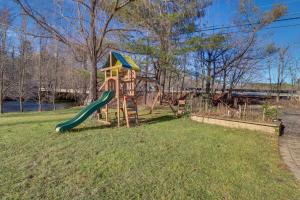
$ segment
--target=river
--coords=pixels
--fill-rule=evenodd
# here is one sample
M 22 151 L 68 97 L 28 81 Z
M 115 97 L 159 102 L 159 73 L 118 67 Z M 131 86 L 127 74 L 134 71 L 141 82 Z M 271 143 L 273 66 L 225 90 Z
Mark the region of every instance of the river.
M 17 101 L 4 101 L 3 111 L 4 113 L 11 112 L 19 112 L 19 102 Z M 28 101 L 23 103 L 24 107 L 24 112 L 33 111 L 37 111 L 38 109 L 38 103 L 36 102 Z M 62 109 L 69 108 L 73 106 L 74 106 L 74 102 L 59 102 L 54 105 L 56 105 L 56 109 Z M 53 110 L 53 105 L 50 103 L 42 103 L 42 110 L 45 111 Z

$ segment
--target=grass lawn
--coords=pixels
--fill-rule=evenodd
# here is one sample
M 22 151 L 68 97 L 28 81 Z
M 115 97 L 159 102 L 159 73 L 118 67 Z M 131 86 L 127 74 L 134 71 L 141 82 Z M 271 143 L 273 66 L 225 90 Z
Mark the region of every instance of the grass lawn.
M 111 128 L 103 126 L 97 126 L 95 121 L 89 120 L 74 131 L 59 135 L 54 130 L 55 124 L 74 115 L 79 109 L 70 109 L 53 112 L 29 113 L 20 114 L 16 113 L 6 114 L 0 117 L 0 199 L 123 199 L 252 199 L 266 199 L 275 200 L 300 199 L 300 188 L 298 184 L 282 162 L 278 153 L 276 139 L 260 133 L 242 130 L 237 130 L 203 124 L 191 121 L 187 118 L 176 119 L 166 111 L 160 110 L 151 116 L 142 114 L 143 121 L 140 126 L 128 129 L 124 127 L 118 128 Z

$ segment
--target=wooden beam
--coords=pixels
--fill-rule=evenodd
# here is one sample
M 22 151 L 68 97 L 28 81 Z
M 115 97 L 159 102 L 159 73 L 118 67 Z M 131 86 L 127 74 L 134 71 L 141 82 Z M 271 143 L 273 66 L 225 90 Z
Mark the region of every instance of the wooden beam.
M 119 95 L 120 91 L 120 87 L 119 74 L 119 70 L 117 70 L 116 85 L 116 95 L 115 93 L 117 100 L 117 124 L 119 128 L 120 125 L 120 93 Z
M 115 65 L 113 66 L 112 66 L 105 68 L 100 69 L 101 73 L 102 72 L 110 70 L 114 70 L 119 68 L 123 66 L 121 65 Z

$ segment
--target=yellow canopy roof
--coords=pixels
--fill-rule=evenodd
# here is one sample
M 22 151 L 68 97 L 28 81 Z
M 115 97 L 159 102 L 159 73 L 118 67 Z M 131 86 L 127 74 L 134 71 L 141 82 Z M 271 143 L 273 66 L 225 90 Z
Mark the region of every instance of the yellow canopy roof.
M 128 70 L 128 69 L 137 71 L 141 71 L 140 70 L 139 66 L 128 56 L 126 55 L 120 55 L 122 54 L 115 52 L 113 52 L 111 53 L 112 57 L 112 67 L 118 69 L 124 69 Z M 109 59 L 108 60 L 104 66 L 102 67 L 105 68 L 110 66 Z

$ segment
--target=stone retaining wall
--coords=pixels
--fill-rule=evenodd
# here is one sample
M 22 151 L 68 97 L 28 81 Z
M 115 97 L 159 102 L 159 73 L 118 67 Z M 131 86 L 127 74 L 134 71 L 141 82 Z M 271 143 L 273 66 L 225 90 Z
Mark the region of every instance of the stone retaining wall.
M 249 122 L 237 120 L 225 119 L 214 117 L 210 117 L 198 115 L 193 115 L 192 114 L 191 119 L 195 121 L 204 123 L 218 125 L 233 128 L 245 129 L 259 131 L 264 132 L 270 134 L 278 134 L 278 127 L 280 126 L 273 124 L 265 124 L 261 123 Z

